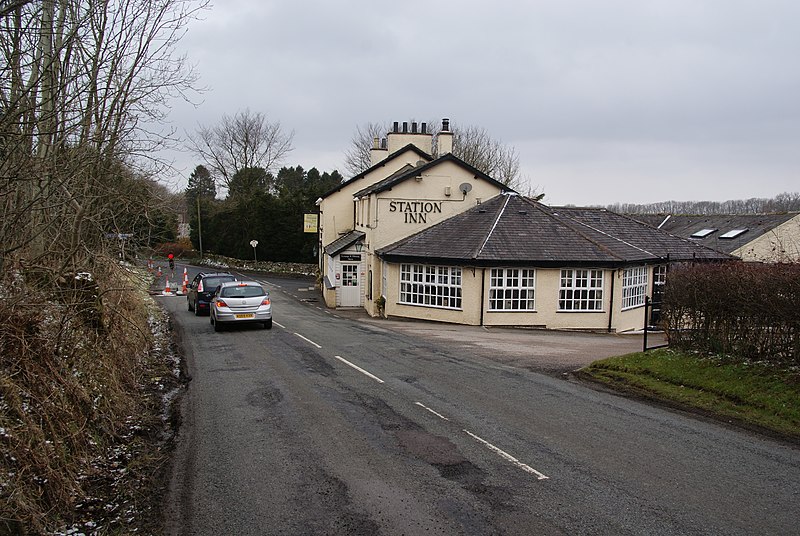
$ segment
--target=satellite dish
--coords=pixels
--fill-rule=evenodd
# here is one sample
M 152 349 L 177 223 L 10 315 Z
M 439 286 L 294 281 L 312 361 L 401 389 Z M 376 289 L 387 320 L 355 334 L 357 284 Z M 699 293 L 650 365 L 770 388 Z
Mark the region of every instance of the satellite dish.
M 466 182 L 459 185 L 459 189 L 465 196 L 472 189 L 472 185 L 469 183 L 467 183 Z

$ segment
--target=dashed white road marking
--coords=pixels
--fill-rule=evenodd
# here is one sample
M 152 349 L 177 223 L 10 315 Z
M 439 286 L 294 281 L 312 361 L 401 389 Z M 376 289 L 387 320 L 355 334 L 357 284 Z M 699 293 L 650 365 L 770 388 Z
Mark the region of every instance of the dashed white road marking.
M 311 340 L 298 333 L 295 332 L 295 336 L 296 335 L 302 339 L 320 349 L 322 348 L 322 346 Z
M 274 324 L 279 327 L 283 329 L 285 329 L 287 328 L 283 325 L 273 320 L 273 324 Z
M 436 416 L 446 421 L 450 420 L 446 417 L 430 408 L 419 402 L 415 402 L 415 404 L 421 407 Z
M 464 432 L 489 449 L 521 469 L 536 476 L 538 480 L 544 480 L 550 478 L 540 472 L 521 462 L 514 457 L 469 431 L 464 428 Z
M 344 363 L 365 375 L 375 380 L 380 383 L 384 383 L 384 381 L 376 376 L 372 374 L 360 367 L 348 361 L 340 356 L 336 355 L 334 357 Z

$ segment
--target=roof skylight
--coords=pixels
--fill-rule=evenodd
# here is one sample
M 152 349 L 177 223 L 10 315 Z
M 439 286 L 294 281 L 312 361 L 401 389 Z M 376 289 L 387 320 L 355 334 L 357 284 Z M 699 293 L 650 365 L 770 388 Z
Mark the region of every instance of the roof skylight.
M 716 229 L 711 229 L 705 228 L 707 229 L 702 229 L 698 231 L 697 231 L 690 236 L 693 238 L 703 238 L 707 236 L 716 231 Z
M 727 232 L 719 236 L 721 237 L 718 238 L 725 239 L 731 239 L 735 238 L 739 236 L 747 231 L 747 229 L 734 229 L 732 230 Z

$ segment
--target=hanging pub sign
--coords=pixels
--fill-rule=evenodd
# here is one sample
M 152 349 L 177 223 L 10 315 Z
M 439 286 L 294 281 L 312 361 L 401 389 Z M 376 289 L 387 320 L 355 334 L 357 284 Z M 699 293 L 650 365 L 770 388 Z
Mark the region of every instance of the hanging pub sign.
M 316 233 L 318 229 L 318 214 L 314 213 L 304 214 L 303 233 Z

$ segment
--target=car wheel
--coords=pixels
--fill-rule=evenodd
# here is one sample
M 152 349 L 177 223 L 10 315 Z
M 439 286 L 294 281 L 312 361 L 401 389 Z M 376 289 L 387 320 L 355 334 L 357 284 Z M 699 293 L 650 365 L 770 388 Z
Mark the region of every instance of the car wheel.
M 272 327 L 272 319 L 266 320 L 263 324 L 264 329 L 271 329 Z
M 197 303 L 196 302 L 193 308 L 195 316 L 201 316 L 201 314 L 198 305 L 197 307 Z

